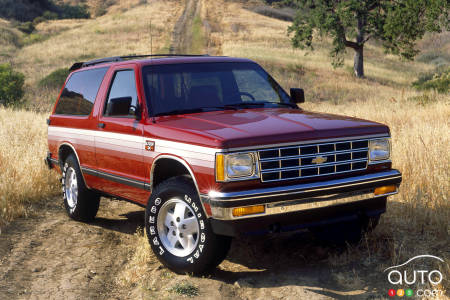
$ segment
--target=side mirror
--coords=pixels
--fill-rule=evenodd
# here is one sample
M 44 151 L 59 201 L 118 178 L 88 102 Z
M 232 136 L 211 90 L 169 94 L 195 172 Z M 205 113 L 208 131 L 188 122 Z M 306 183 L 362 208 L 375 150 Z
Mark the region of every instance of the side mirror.
M 292 88 L 290 89 L 291 101 L 293 103 L 304 103 L 305 101 L 304 90 L 300 88 Z
M 106 110 L 108 116 L 129 116 L 130 114 L 130 110 L 132 99 L 132 97 L 122 97 L 118 98 L 113 98 L 108 101 L 107 110 L 107 112 Z

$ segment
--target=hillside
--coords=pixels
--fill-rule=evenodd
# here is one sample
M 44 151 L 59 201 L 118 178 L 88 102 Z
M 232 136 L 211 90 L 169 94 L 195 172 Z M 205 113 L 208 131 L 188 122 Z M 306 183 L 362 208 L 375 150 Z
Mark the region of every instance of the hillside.
M 94 1 L 65 0 L 60 2 L 74 5 L 85 2 L 93 18 L 85 19 L 52 20 L 39 23 L 32 34 L 21 33 L 14 21 L 0 20 L 0 63 L 7 62 L 26 75 L 26 98 L 28 102 L 23 110 L 0 109 L 0 169 L 6 171 L 0 172 L 0 225 L 4 239 L 0 243 L 0 297 L 47 295 L 63 298 L 162 298 L 175 299 L 197 289 L 199 299 L 217 298 L 232 299 L 326 299 L 331 298 L 384 299 L 390 286 L 382 272 L 385 268 L 420 254 L 432 254 L 443 258 L 447 262 L 436 266 L 445 276 L 438 288 L 450 287 L 449 247 L 450 219 L 449 190 L 450 166 L 450 98 L 448 94 L 418 91 L 410 85 L 422 74 L 450 64 L 450 32 L 428 35 L 418 44 L 422 51 L 414 62 L 406 62 L 385 53 L 378 43 L 370 42 L 365 50 L 366 79 L 357 79 L 352 74 L 352 52 L 347 52 L 343 68 L 333 69 L 328 55 L 330 42 L 326 37 L 316 43 L 314 52 L 292 49 L 286 30 L 289 22 L 265 16 L 254 11 L 261 1 L 202 0 Z M 324 244 L 307 233 L 236 240 L 228 257 L 210 277 L 203 278 L 176 275 L 160 265 L 150 251 L 146 238 L 142 235 L 143 213 L 142 208 L 116 201 L 102 201 L 98 219 L 92 225 L 69 221 L 63 212 L 58 194 L 56 176 L 46 170 L 42 160 L 46 152 L 45 121 L 60 89 L 39 87 L 39 82 L 53 71 L 71 66 L 73 62 L 108 56 L 150 53 L 178 52 L 215 54 L 250 58 L 263 65 L 284 88 L 301 87 L 305 89 L 306 103 L 301 105 L 303 109 L 359 117 L 384 123 L 390 126 L 393 143 L 393 167 L 400 170 L 404 177 L 400 193 L 390 199 L 388 209 L 376 230 L 359 245 L 340 247 Z M 23 120 L 23 128 L 16 130 L 17 120 Z M 28 176 L 28 168 L 33 169 L 33 176 Z M 54 257 L 61 258 L 57 265 Z M 441 299 L 448 299 L 448 292 Z
M 27 97 L 31 106 L 42 111 L 48 111 L 55 100 L 57 92 L 44 90 L 37 87 L 38 82 L 53 71 L 62 68 L 67 68 L 77 61 L 84 61 L 95 58 L 122 55 L 138 54 L 151 52 L 150 45 L 154 53 L 168 52 L 172 29 L 182 9 L 182 5 L 175 1 L 153 1 L 152 5 L 139 3 L 143 1 L 118 1 L 107 9 L 107 14 L 96 18 L 85 19 L 52 20 L 40 23 L 36 27 L 36 31 L 27 35 L 14 28 L 12 23 L 4 20 L 0 22 L 0 31 L 4 33 L 2 48 L 0 55 L 0 62 L 10 62 L 26 76 Z M 96 1 L 90 1 L 91 5 L 95 5 Z

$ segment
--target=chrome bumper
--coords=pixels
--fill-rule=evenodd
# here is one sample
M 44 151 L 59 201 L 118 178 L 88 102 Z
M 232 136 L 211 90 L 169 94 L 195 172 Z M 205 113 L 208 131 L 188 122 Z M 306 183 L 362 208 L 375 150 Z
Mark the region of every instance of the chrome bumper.
M 201 195 L 202 202 L 211 205 L 212 218 L 220 220 L 234 220 L 281 214 L 306 210 L 312 210 L 320 208 L 333 206 L 376 198 L 386 197 L 397 193 L 397 191 L 379 195 L 373 194 L 376 187 L 387 185 L 394 185 L 399 186 L 402 178 L 401 173 L 396 170 L 392 170 L 382 172 L 333 180 L 319 182 L 276 187 L 262 189 L 225 193 L 212 191 L 207 195 Z M 265 209 L 264 213 L 249 215 L 235 218 L 232 214 L 233 209 L 237 207 L 251 206 L 254 205 L 264 205 Z

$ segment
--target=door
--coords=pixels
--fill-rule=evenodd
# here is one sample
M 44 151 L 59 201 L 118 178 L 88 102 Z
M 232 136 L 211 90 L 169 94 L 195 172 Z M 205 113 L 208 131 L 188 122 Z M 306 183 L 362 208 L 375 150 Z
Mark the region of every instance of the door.
M 145 173 L 143 163 L 143 127 L 141 115 L 141 109 L 143 102 L 138 96 L 136 82 L 137 67 L 132 64 L 113 68 L 109 88 L 98 115 L 97 132 L 95 139 L 97 172 L 100 179 L 98 189 L 110 194 L 139 202 L 145 203 L 149 193 L 145 189 Z

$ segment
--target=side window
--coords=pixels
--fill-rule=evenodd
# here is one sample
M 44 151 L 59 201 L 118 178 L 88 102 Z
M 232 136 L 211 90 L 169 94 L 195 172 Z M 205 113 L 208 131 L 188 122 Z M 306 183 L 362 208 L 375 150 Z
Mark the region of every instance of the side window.
M 116 72 L 113 81 L 111 85 L 106 104 L 104 108 L 104 116 L 130 117 L 136 117 L 137 108 L 138 102 L 135 79 L 134 70 L 125 70 Z
M 88 115 L 91 113 L 100 85 L 108 68 L 99 68 L 84 71 L 80 71 L 72 74 L 65 86 L 62 92 L 61 96 L 55 109 L 55 114 L 76 115 Z

